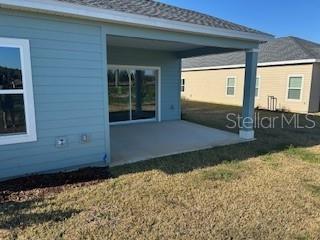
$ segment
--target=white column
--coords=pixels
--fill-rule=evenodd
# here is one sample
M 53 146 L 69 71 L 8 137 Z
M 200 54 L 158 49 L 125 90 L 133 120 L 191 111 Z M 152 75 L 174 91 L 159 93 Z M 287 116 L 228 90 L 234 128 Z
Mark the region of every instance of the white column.
M 251 49 L 246 51 L 246 67 L 245 72 L 244 89 L 243 102 L 243 106 L 240 130 L 239 134 L 240 138 L 249 140 L 254 138 L 254 112 L 255 98 L 256 76 L 257 69 L 258 53 L 258 49 Z

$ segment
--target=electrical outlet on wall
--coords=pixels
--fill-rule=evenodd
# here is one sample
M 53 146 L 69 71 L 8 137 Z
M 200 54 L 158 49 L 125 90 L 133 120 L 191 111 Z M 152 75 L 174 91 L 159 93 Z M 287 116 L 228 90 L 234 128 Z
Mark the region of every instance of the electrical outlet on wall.
M 82 144 L 85 144 L 90 142 L 90 138 L 89 138 L 88 134 L 83 134 L 82 133 L 81 138 L 80 140 Z
M 57 137 L 55 142 L 55 146 L 58 148 L 62 148 L 67 146 L 68 142 L 67 137 Z

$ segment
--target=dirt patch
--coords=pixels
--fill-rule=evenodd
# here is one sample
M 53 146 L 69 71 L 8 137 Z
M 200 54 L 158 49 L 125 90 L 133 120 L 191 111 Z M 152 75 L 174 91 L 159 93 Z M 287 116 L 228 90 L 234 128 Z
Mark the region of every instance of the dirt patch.
M 67 188 L 74 187 L 85 186 L 95 184 L 111 177 L 111 175 L 108 168 L 87 168 L 76 171 L 70 172 L 63 172 L 52 174 L 33 175 L 31 176 L 14 179 L 3 182 L 0 183 L 0 203 L 12 201 L 17 202 L 24 201 L 37 198 L 42 198 L 46 196 L 60 192 Z

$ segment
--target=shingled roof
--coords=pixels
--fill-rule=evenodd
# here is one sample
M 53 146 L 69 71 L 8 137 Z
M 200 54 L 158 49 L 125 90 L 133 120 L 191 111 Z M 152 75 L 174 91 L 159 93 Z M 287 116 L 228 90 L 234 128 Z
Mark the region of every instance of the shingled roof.
M 218 18 L 204 14 L 194 11 L 185 9 L 162 3 L 157 1 L 149 0 L 57 0 L 57 1 L 70 3 L 84 6 L 97 8 L 111 10 L 133 14 L 141 15 L 145 16 L 188 23 L 195 24 L 203 26 L 214 27 L 218 28 L 238 31 L 243 32 L 250 33 L 267 34 L 256 30 L 240 25 Z
M 320 44 L 309 41 L 295 37 L 286 37 L 274 39 L 266 43 L 260 45 L 259 59 L 258 63 L 281 62 L 285 61 L 298 60 L 313 59 L 320 60 Z M 190 68 L 209 67 L 213 67 L 235 65 L 245 64 L 245 52 L 233 52 L 231 53 L 211 55 L 186 59 L 184 59 L 182 64 L 184 69 Z

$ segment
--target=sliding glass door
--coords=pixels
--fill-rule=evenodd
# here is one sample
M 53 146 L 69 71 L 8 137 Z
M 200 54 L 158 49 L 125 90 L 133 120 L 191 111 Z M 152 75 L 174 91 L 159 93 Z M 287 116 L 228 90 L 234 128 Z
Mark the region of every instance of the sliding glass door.
M 159 69 L 151 68 L 122 67 L 113 66 L 108 69 L 109 95 L 109 116 L 110 122 L 121 122 L 145 120 L 155 120 L 157 117 L 157 103 L 159 79 Z

